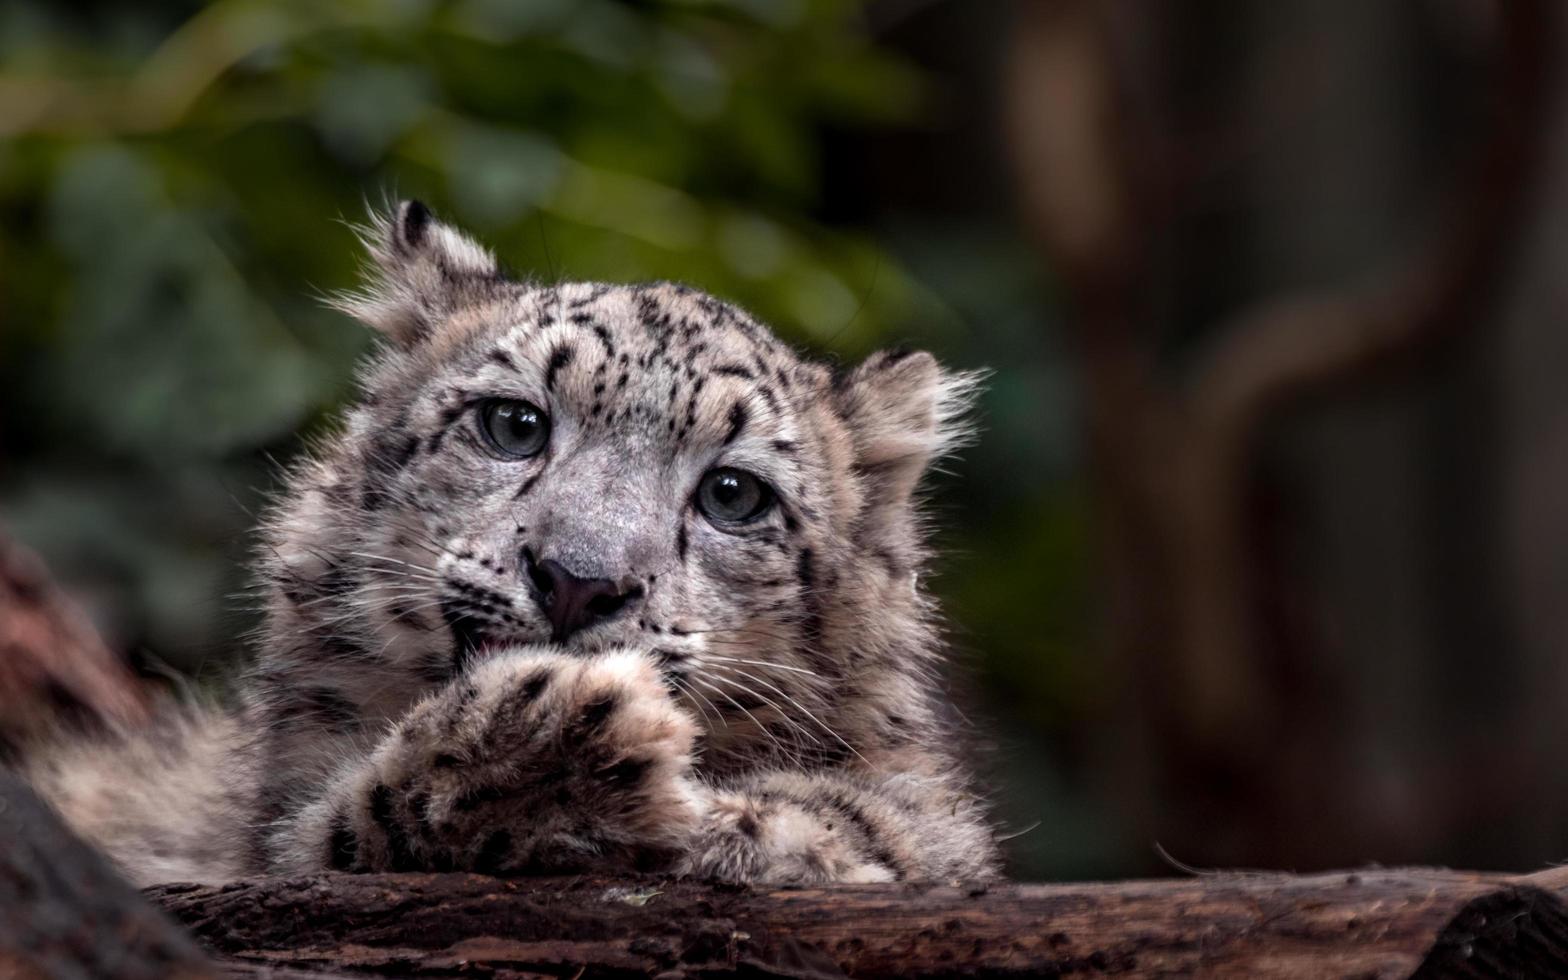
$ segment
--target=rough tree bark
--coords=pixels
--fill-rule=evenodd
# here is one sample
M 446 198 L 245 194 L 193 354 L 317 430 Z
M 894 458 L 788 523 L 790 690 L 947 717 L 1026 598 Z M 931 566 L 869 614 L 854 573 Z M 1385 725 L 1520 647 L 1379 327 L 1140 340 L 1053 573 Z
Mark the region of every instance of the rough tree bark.
M 150 895 L 215 950 L 244 964 L 391 975 L 614 976 L 884 977 L 1097 975 L 1374 978 L 1559 975 L 1568 968 L 1568 907 L 1550 882 L 1416 869 L 1307 876 L 1219 875 L 1185 880 L 1076 885 L 893 885 L 775 890 L 608 878 L 501 880 L 465 875 L 338 876 L 241 882 L 221 887 L 167 886 Z

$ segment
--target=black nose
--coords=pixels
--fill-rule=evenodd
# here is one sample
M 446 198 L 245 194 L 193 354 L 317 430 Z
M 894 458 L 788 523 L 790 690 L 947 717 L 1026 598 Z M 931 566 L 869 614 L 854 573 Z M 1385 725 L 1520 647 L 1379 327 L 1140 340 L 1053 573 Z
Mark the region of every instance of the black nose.
M 562 642 L 574 633 L 595 623 L 612 617 L 644 591 L 640 585 L 624 587 L 607 578 L 579 578 L 558 562 L 548 559 L 536 561 L 526 548 L 522 554 L 524 568 L 533 586 L 533 596 L 553 625 L 552 642 Z

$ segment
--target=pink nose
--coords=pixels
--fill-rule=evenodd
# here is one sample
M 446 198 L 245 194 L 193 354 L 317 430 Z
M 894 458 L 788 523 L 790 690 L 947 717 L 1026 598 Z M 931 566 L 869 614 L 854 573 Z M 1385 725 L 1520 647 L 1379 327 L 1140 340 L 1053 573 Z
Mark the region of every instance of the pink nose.
M 603 620 L 609 619 L 642 594 L 641 586 L 622 587 L 608 578 L 579 578 L 558 562 L 547 559 L 536 562 L 531 553 L 525 549 L 522 556 L 525 570 L 533 586 L 533 597 L 553 625 L 552 642 L 562 642 L 576 632 Z

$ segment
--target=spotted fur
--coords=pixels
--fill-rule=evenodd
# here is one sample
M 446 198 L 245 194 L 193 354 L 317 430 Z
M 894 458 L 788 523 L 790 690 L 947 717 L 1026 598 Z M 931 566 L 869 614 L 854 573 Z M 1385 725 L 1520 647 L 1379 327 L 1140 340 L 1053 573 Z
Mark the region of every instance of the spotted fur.
M 985 877 L 995 873 L 995 846 L 955 754 L 934 677 L 943 653 L 933 605 L 919 583 L 927 553 L 915 495 L 923 472 L 961 441 L 975 377 L 942 369 L 928 353 L 889 350 L 845 371 L 802 358 L 742 310 L 682 285 L 529 284 L 506 275 L 487 251 L 412 202 L 377 221 L 366 237 L 375 266 L 366 289 L 337 304 L 387 338 L 362 375 L 363 396 L 316 453 L 290 471 L 286 495 L 266 524 L 260 565 L 269 615 L 239 715 L 251 737 L 236 745 L 226 772 L 248 774 L 239 818 L 213 822 L 236 852 L 184 870 L 186 877 L 223 878 L 233 871 L 640 868 L 742 881 L 808 882 Z M 561 638 L 541 602 L 536 567 L 545 560 L 616 590 L 614 610 Z M 776 506 L 752 524 L 721 527 L 693 506 L 699 480 L 719 465 L 753 473 L 776 491 Z M 491 398 L 522 399 L 546 410 L 553 425 L 546 449 L 531 459 L 502 458 L 485 441 L 478 419 Z M 167 874 L 110 838 L 105 842 L 142 881 Z

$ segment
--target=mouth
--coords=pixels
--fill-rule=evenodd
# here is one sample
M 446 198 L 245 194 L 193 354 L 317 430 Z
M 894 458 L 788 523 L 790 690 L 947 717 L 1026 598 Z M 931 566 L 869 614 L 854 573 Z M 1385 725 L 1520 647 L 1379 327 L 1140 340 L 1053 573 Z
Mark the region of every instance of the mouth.
M 442 602 L 442 617 L 453 639 L 451 673 L 454 677 L 473 663 L 506 649 L 521 646 L 547 646 L 565 652 L 589 654 L 605 648 L 604 644 L 580 633 L 562 642 L 547 632 L 522 629 L 523 624 L 497 621 L 483 610 L 476 610 L 472 604 L 457 598 Z
M 503 647 L 525 641 L 518 637 L 506 635 L 498 631 L 494 623 L 478 615 L 467 605 L 459 602 L 445 602 L 442 607 L 443 617 L 453 637 L 453 654 L 452 671 L 454 676 L 475 660 L 486 656 Z

